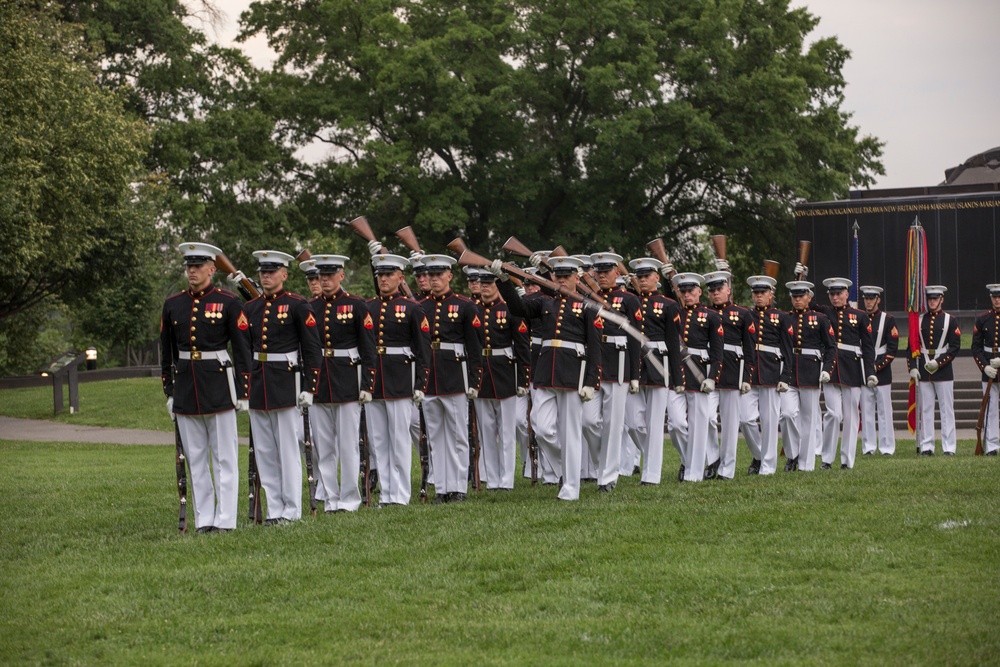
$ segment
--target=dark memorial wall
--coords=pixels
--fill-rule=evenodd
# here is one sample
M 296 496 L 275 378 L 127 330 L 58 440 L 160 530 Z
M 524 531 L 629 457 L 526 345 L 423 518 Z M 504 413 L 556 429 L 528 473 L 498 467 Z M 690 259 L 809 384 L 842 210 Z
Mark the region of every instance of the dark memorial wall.
M 969 194 L 836 201 L 801 204 L 795 208 L 797 240 L 812 241 L 808 279 L 818 286 L 828 277 L 850 277 L 850 248 L 853 222 L 859 222 L 859 283 L 884 287 L 883 309 L 892 312 L 904 312 L 908 231 L 916 217 L 926 231 L 928 266 L 928 284 L 941 284 L 948 288 L 944 308 L 950 312 L 963 311 L 967 315 L 990 308 L 990 299 L 985 284 L 1000 282 L 1000 192 Z

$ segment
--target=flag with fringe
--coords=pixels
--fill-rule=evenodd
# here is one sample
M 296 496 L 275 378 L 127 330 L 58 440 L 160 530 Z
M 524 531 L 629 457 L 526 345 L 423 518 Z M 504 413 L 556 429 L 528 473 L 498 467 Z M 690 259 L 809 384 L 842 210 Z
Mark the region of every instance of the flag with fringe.
M 911 357 L 915 358 L 920 354 L 919 315 L 927 311 L 927 306 L 925 290 L 928 275 L 927 260 L 926 233 L 916 217 L 908 232 L 906 271 L 907 279 L 905 293 L 909 325 L 909 349 Z M 907 416 L 907 423 L 910 434 L 916 432 L 916 382 L 911 378 L 909 382 Z

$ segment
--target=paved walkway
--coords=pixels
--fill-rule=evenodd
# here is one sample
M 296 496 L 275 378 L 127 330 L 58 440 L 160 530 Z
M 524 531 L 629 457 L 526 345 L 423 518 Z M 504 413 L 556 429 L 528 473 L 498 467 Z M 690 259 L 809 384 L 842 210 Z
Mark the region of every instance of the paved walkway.
M 67 424 L 54 421 L 13 418 L 0 416 L 0 440 L 13 440 L 43 442 L 72 442 L 140 445 L 171 445 L 175 443 L 174 434 L 170 432 L 136 429 L 126 429 Z M 247 438 L 240 438 L 240 444 L 247 444 Z

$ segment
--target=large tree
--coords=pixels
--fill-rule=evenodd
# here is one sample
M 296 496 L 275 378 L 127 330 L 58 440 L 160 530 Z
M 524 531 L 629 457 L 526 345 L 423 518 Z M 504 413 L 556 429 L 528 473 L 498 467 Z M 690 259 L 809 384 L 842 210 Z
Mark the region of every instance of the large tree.
M 849 54 L 833 37 L 806 43 L 818 20 L 803 9 L 789 9 L 787 0 L 611 0 L 591 1 L 429 0 L 259 0 L 243 18 L 244 37 L 264 33 L 278 54 L 270 84 L 274 110 L 295 130 L 295 141 L 329 148 L 303 181 L 300 207 L 316 225 L 337 224 L 363 211 L 381 234 L 410 223 L 433 248 L 462 232 L 477 249 L 493 251 L 512 232 L 535 247 L 564 243 L 572 252 L 612 248 L 631 255 L 654 236 L 667 236 L 680 257 L 693 257 L 692 232 L 704 228 L 733 237 L 739 259 L 755 269 L 766 254 L 790 258 L 793 201 L 843 195 L 851 185 L 868 185 L 881 170 L 879 141 L 860 136 L 844 109 L 842 67 Z

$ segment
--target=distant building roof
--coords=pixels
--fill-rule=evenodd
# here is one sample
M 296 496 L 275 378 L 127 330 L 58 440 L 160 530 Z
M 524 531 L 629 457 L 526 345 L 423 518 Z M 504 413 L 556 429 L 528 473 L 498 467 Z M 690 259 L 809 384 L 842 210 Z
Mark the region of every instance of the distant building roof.
M 945 180 L 938 185 L 957 185 L 990 184 L 1000 183 L 1000 147 L 996 147 L 971 157 L 959 166 L 945 170 Z

